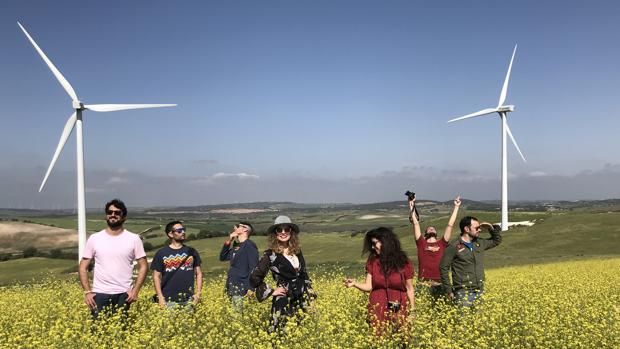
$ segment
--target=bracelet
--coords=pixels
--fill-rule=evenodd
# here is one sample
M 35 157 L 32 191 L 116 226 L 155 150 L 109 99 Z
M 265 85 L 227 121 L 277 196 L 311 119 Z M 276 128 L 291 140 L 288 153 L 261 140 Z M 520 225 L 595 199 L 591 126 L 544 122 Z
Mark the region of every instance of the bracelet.
M 84 293 L 86 295 L 92 293 L 96 293 L 94 291 L 90 290 L 85 290 Z

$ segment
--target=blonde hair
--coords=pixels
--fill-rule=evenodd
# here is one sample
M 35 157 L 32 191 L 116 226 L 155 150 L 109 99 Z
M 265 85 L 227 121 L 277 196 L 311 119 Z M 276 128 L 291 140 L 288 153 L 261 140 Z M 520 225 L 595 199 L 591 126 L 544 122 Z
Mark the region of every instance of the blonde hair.
M 299 239 L 298 234 L 291 231 L 290 235 L 290 239 L 287 241 L 289 253 L 297 255 L 301 251 Z M 277 234 L 273 233 L 268 236 L 268 248 L 277 253 L 283 254 L 284 249 L 277 239 L 276 235 Z

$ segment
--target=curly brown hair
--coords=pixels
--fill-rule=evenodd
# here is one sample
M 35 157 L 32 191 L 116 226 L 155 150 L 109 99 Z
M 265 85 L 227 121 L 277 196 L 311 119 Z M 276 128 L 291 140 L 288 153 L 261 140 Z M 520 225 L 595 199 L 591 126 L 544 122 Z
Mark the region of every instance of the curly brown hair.
M 288 245 L 289 253 L 297 255 L 301 251 L 301 247 L 299 239 L 297 234 L 291 231 L 290 238 L 288 241 Z M 268 238 L 268 248 L 277 253 L 283 254 L 283 248 L 277 239 L 276 234 L 270 234 Z

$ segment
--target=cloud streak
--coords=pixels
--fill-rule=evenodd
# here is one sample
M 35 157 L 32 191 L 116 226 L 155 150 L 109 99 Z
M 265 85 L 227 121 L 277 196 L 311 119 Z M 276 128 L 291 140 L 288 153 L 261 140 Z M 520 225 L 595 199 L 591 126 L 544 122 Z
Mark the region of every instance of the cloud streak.
M 419 166 L 384 172 L 377 175 L 332 179 L 292 174 L 273 176 L 262 176 L 245 172 L 233 173 L 221 172 L 202 177 L 159 177 L 136 171 L 115 171 L 99 170 L 87 172 L 87 207 L 98 207 L 113 197 L 121 197 L 131 206 L 166 206 L 210 204 L 261 201 L 290 201 L 311 203 L 334 202 L 349 202 L 356 203 L 390 201 L 404 199 L 403 193 L 408 189 L 416 191 L 420 198 L 428 199 L 447 200 L 457 195 L 474 200 L 495 200 L 500 198 L 500 179 L 482 175 L 470 171 Z M 620 198 L 620 164 L 607 164 L 602 168 L 569 175 L 551 174 L 537 171 L 521 174 L 512 174 L 509 184 L 509 195 L 511 200 L 564 200 Z M 0 189 L 3 194 L 0 200 L 1 207 L 41 208 L 75 207 L 75 173 L 59 171 L 51 179 L 43 193 L 37 193 L 40 172 L 34 170 L 14 169 L 0 173 Z

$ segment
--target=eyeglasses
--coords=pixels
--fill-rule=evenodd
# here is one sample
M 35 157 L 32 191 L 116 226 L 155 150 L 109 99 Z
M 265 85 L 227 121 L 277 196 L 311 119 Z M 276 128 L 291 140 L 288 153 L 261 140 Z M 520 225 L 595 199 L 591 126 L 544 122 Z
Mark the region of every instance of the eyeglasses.
M 114 216 L 112 215 L 118 216 L 122 216 L 122 211 L 120 210 L 106 210 L 106 214 L 110 216 Z
M 186 228 L 182 227 L 182 228 L 173 229 L 172 231 L 180 234 L 183 233 L 187 232 L 186 231 Z
M 290 233 L 291 231 L 291 227 L 287 226 L 283 226 L 285 227 L 278 227 L 275 229 L 276 233 Z
M 249 226 L 242 224 L 235 224 L 234 227 L 237 228 L 243 228 L 248 230 L 250 229 Z
M 482 229 L 480 225 L 476 226 L 477 227 L 470 226 L 472 230 L 477 231 L 481 230 Z

